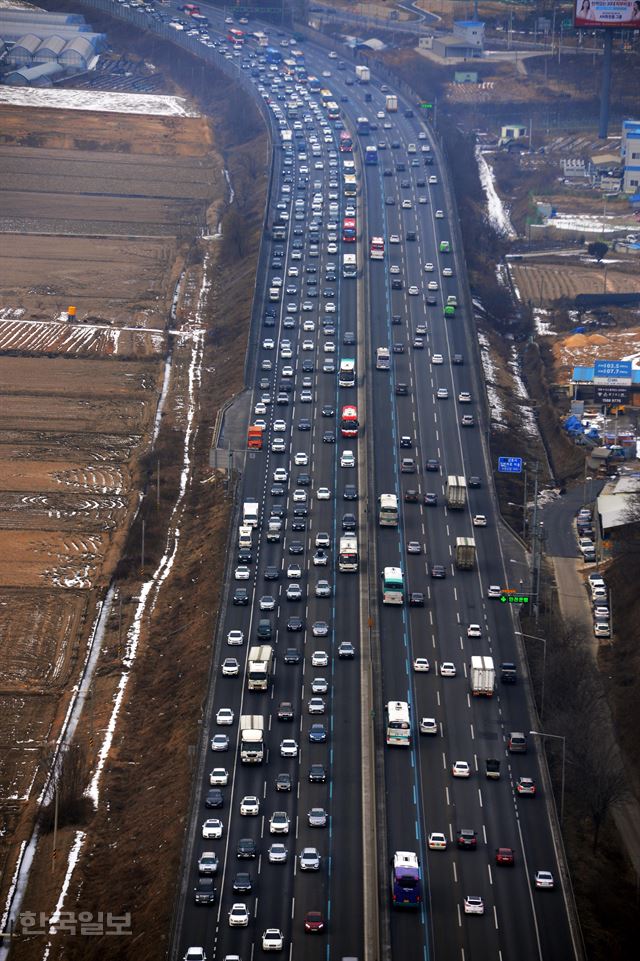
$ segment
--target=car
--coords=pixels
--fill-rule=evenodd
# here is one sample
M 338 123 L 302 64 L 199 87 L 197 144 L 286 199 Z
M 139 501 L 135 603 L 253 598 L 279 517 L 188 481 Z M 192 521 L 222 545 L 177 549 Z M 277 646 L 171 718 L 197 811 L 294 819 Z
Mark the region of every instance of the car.
M 229 657 L 224 659 L 222 666 L 222 676 L 239 676 L 239 663 L 236 658 Z
M 201 947 L 189 947 L 183 957 L 183 961 L 207 961 L 206 955 L 204 949 Z
M 301 541 L 295 540 L 291 540 L 288 546 L 288 553 L 291 555 L 299 555 L 304 553 L 304 545 Z
M 462 354 L 458 353 L 454 353 L 452 360 L 452 365 L 462 366 L 464 363 L 464 359 Z
M 447 850 L 447 839 L 445 834 L 441 832 L 431 832 L 428 836 L 428 848 L 431 850 Z
M 425 601 L 424 593 L 415 591 L 409 593 L 409 607 L 424 607 Z
M 315 763 L 310 765 L 308 777 L 309 781 L 313 783 L 326 783 L 326 771 L 324 765 L 319 763 Z
M 291 791 L 292 785 L 291 775 L 283 772 L 277 775 L 275 782 L 276 791 Z
M 440 672 L 439 672 L 442 677 L 456 677 L 456 668 L 453 662 L 446 661 L 440 663 Z
M 216 892 L 212 878 L 207 876 L 202 877 L 198 877 L 196 886 L 194 889 L 194 903 L 199 904 L 211 904 L 215 903 L 216 897 Z
M 296 740 L 287 738 L 282 740 L 280 746 L 280 757 L 297 757 L 298 753 L 298 746 Z
M 473 623 L 468 626 L 467 631 L 467 637 L 472 638 L 481 638 L 482 634 L 481 626 L 477 623 Z
M 323 620 L 320 620 L 313 623 L 312 628 L 312 635 L 315 637 L 323 637 L 328 636 L 329 632 L 329 626 L 327 622 Z
M 434 353 L 431 357 L 431 365 L 443 365 L 444 361 L 443 355 L 439 353 Z
M 227 644 L 231 646 L 241 646 L 244 642 L 244 631 L 237 629 L 233 629 L 228 632 L 227 639 Z
M 430 574 L 432 578 L 437 579 L 442 579 L 446 578 L 447 571 L 446 570 L 446 566 L 441 564 L 433 564 L 431 567 Z
M 438 735 L 438 725 L 436 719 L 431 717 L 424 717 L 420 719 L 419 726 L 419 730 L 421 734 L 430 735 Z
M 465 914 L 472 914 L 483 915 L 485 910 L 483 900 L 480 896 L 474 895 L 468 895 L 464 897 L 463 904 L 463 910 Z
M 553 874 L 547 870 L 537 870 L 534 876 L 534 888 L 552 890 L 555 886 L 555 880 Z
M 325 700 L 321 697 L 312 697 L 308 703 L 308 711 L 310 715 L 319 714 L 324 714 L 326 709 Z
M 439 472 L 439 460 L 434 458 L 428 458 L 425 463 L 425 470 L 429 472 Z
M 439 387 L 436 394 L 437 399 L 449 399 L 449 394 L 448 389 L 445 387 Z
M 480 477 L 476 475 L 471 475 L 468 479 L 468 487 L 473 489 L 477 489 L 481 488 L 482 484 Z
M 471 403 L 471 396 L 470 392 L 466 391 L 461 391 L 458 396 L 458 401 L 461 403 Z
M 415 285 L 411 285 L 408 289 L 408 294 L 412 296 L 416 296 L 419 294 L 419 290 L 417 286 Z
M 284 844 L 280 842 L 273 842 L 268 849 L 268 859 L 269 863 L 285 863 L 288 859 L 288 850 Z
M 455 761 L 452 766 L 451 772 L 454 777 L 463 778 L 469 778 L 471 773 L 470 768 L 468 762 L 464 761 Z
M 273 350 L 275 347 L 275 342 L 272 337 L 268 337 L 263 339 L 262 345 L 263 349 L 268 350 Z
M 301 587 L 298 583 L 288 584 L 285 595 L 288 601 L 298 601 L 303 599 L 303 592 Z
M 527 777 L 519 777 L 516 782 L 516 792 L 522 796 L 535 796 L 536 792 L 536 785 L 534 779 Z
M 358 500 L 358 492 L 356 486 L 353 484 L 345 484 L 343 492 L 343 500 Z
M 305 623 L 303 618 L 297 615 L 294 615 L 289 617 L 286 624 L 286 628 L 288 632 L 299 632 L 303 631 L 305 627 Z
M 447 266 L 443 268 L 442 272 L 442 276 L 445 277 L 451 277 L 453 276 L 453 272 L 452 268 Z
M 488 598 L 493 599 L 500 599 L 502 595 L 502 590 L 501 586 L 497 585 L 491 585 L 488 587 L 487 594 Z
M 282 951 L 284 947 L 284 940 L 282 932 L 276 928 L 267 928 L 262 935 L 262 950 L 266 952 L 277 951 Z
M 422 548 L 421 544 L 417 541 L 412 540 L 407 543 L 407 553 L 415 555 L 422 553 Z
M 324 549 L 316 549 L 313 555 L 313 562 L 314 566 L 327 566 L 328 562 L 328 555 Z
M 246 894 L 252 893 L 252 880 L 250 874 L 244 871 L 237 871 L 233 879 L 232 887 L 233 893 Z
M 307 818 L 307 822 L 310 827 L 326 827 L 328 820 L 327 812 L 321 807 L 314 807 L 308 811 Z
M 354 454 L 352 450 L 344 450 L 341 455 L 340 460 L 340 466 L 343 468 L 355 468 L 355 458 Z
M 325 927 L 324 917 L 320 911 L 308 911 L 304 917 L 304 931 L 311 934 L 317 933 L 321 933 L 324 931 Z
M 234 903 L 231 908 L 228 914 L 228 922 L 230 927 L 247 927 L 249 923 L 249 915 L 247 907 L 244 903 Z
M 260 598 L 259 603 L 259 609 L 262 611 L 269 611 L 274 610 L 276 606 L 276 602 L 275 598 L 271 595 L 265 595 Z M 243 632 L 235 632 L 240 634 Z
M 202 829 L 202 837 L 206 839 L 220 839 L 223 834 L 223 822 L 217 818 L 208 818 L 203 822 Z
M 475 514 L 472 519 L 472 523 L 474 527 L 487 527 L 487 519 L 485 515 L 481 514 Z
M 313 667 L 328 667 L 328 653 L 321 651 L 314 651 L 312 655 L 312 659 L 311 663 Z
M 424 495 L 424 504 L 427 506 L 438 506 L 438 497 L 437 493 L 433 492 L 426 492 Z
M 273 423 L 273 431 L 282 433 L 285 432 L 287 428 L 286 421 L 280 419 L 276 419 Z
M 226 726 L 234 724 L 234 712 L 229 708 L 220 708 L 216 714 L 216 723 L 221 726 Z
M 435 268 L 434 269 L 434 264 L 430 262 L 428 262 L 424 264 L 424 272 L 433 272 Z
M 270 489 L 270 493 L 274 496 L 285 496 L 285 489 L 283 485 L 279 484 L 273 484 Z
M 294 503 L 305 503 L 307 500 L 307 493 L 304 489 L 296 488 L 293 493 L 292 499 Z
M 247 606 L 249 601 L 249 597 L 248 592 L 246 588 L 238 588 L 234 590 L 233 598 L 232 600 L 234 605 L 239 606 Z
M 209 776 L 209 783 L 213 786 L 226 786 L 228 783 L 229 776 L 227 768 L 217 767 L 212 769 Z
M 321 862 L 321 857 L 318 851 L 315 847 L 305 847 L 299 855 L 299 865 L 301 870 L 309 870 L 316 871 L 320 870 Z
M 265 568 L 264 579 L 270 581 L 279 579 L 280 573 L 279 568 L 274 565 L 267 565 Z
M 321 417 L 335 417 L 335 406 L 328 404 L 324 404 L 321 409 Z
M 211 744 L 211 750 L 218 752 L 227 751 L 229 747 L 229 737 L 224 734 L 217 734 L 212 737 Z
M 324 743 L 327 739 L 327 732 L 324 724 L 320 723 L 315 723 L 310 726 L 309 733 L 309 741 L 312 743 Z
M 496 849 L 495 856 L 495 864 L 502 866 L 513 866 L 515 862 L 515 853 L 513 849 L 509 847 L 500 847 Z
M 439 288 L 438 282 L 434 280 L 432 280 L 428 282 L 427 289 L 430 291 L 437 291 Z
M 267 408 L 264 402 L 257 402 L 254 407 L 254 413 L 257 415 L 265 415 L 267 412 Z
M 339 659 L 355 659 L 355 649 L 352 643 L 348 641 L 344 641 L 339 644 L 338 650 L 338 655 Z
M 522 732 L 516 732 L 514 731 L 510 733 L 507 744 L 510 753 L 526 753 L 528 745 L 526 735 Z
M 411 200 L 407 199 L 402 200 L 401 208 L 404 209 L 412 209 L 412 204 Z
M 315 546 L 318 547 L 329 548 L 331 544 L 331 540 L 330 536 L 328 532 L 317 532 L 315 539 Z
M 240 802 L 240 814 L 243 816 L 258 816 L 260 807 L 259 800 L 256 796 L 247 795 L 242 798 Z
M 456 835 L 456 841 L 458 848 L 465 849 L 477 849 L 477 835 L 475 831 L 471 829 L 459 829 Z
M 329 488 L 325 487 L 319 487 L 316 492 L 316 496 L 317 500 L 331 500 L 331 492 Z
M 415 672 L 430 672 L 430 667 L 429 660 L 425 657 L 416 657 L 413 662 L 413 668 Z
M 276 811 L 271 816 L 269 822 L 269 830 L 271 834 L 289 834 L 290 820 L 288 814 L 283 811 Z
M 441 209 L 437 209 L 435 213 L 435 218 L 438 219 L 443 219 L 444 217 L 444 213 Z
M 201 875 L 209 875 L 217 873 L 219 865 L 218 859 L 215 853 L 211 851 L 207 851 L 202 853 L 198 861 L 198 873 Z
M 428 181 L 430 185 L 436 185 L 438 182 L 437 178 L 435 175 L 431 175 Z

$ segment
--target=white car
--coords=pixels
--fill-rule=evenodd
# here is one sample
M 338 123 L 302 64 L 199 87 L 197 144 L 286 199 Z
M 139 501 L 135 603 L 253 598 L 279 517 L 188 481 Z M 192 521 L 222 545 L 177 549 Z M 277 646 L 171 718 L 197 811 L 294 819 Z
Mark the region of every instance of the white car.
M 451 662 L 442 662 L 440 666 L 440 675 L 444 677 L 456 677 L 456 670 L 455 665 Z
M 476 623 L 473 623 L 468 625 L 467 632 L 467 636 L 470 638 L 480 638 L 482 635 L 482 633 L 480 625 Z
M 263 349 L 268 350 L 273 350 L 275 347 L 275 341 L 271 338 L 265 338 L 262 343 Z
M 438 735 L 438 725 L 436 719 L 431 717 L 422 717 L 419 723 L 419 729 L 421 734 L 430 735 Z
M 317 500 L 330 500 L 331 496 L 331 493 L 328 487 L 319 487 L 316 493 Z
M 497 585 L 490 585 L 488 589 L 487 594 L 488 598 L 493 599 L 500 599 L 502 595 L 502 590 L 501 586 Z
M 229 912 L 228 918 L 230 927 L 247 927 L 249 923 L 249 914 L 246 905 L 242 903 L 234 903 Z
M 229 708 L 222 708 L 218 710 L 216 717 L 216 723 L 221 726 L 231 726 L 234 722 L 234 712 Z
M 250 576 L 250 569 L 245 565 L 240 565 L 235 568 L 234 577 L 236 581 L 249 580 Z
M 389 272 L 390 270 L 390 274 L 392 274 L 396 275 L 400 274 L 400 267 L 397 265 L 390 265 Z
M 210 772 L 209 781 L 211 786 L 226 786 L 228 783 L 229 776 L 227 768 L 217 767 Z
M 389 243 L 394 244 L 398 244 L 400 243 L 400 239 L 399 235 L 395 234 L 391 234 L 389 238 Z
M 437 176 L 433 175 L 431 175 L 428 182 L 430 185 L 434 185 L 438 183 L 438 181 Z
M 274 470 L 273 474 L 273 478 L 274 482 L 288 482 L 288 471 L 283 467 L 279 467 Z
M 202 828 L 202 837 L 205 839 L 218 839 L 222 838 L 223 832 L 223 822 L 217 818 L 211 818 L 204 821 Z
M 305 490 L 300 488 L 296 488 L 293 493 L 293 503 L 306 503 L 307 499 L 307 494 Z
M 469 764 L 465 761 L 456 761 L 452 766 L 452 773 L 453 777 L 464 778 L 469 778 L 471 774 Z
M 443 219 L 444 217 L 444 213 L 442 210 L 438 209 L 437 211 L 436 209 L 435 215 L 436 219 Z
M 340 460 L 340 466 L 343 468 L 351 468 L 355 467 L 355 457 L 353 451 L 349 450 L 346 450 L 342 452 Z
M 435 268 L 433 263 L 428 262 L 424 264 L 424 271 L 427 272 L 433 272 Z
M 430 667 L 428 659 L 424 657 L 418 657 L 414 659 L 413 666 L 415 672 L 430 672 Z
M 453 275 L 453 271 L 451 267 L 444 267 L 442 271 L 442 275 L 445 277 L 452 277 Z
M 201 947 L 189 947 L 183 957 L 183 961 L 206 961 L 206 955 L 204 949 Z
M 336 312 L 336 307 L 334 303 L 328 303 L 324 305 L 324 310 L 325 314 L 332 314 Z
M 323 349 L 325 353 L 335 353 L 335 343 L 331 341 L 326 341 L 324 345 Z
M 259 813 L 259 799 L 255 796 L 244 796 L 240 802 L 240 814 L 243 816 L 257 816 Z
M 287 304 L 286 308 L 286 312 L 290 314 L 292 314 L 297 313 L 298 307 L 297 303 L 292 302 Z
M 231 630 L 228 632 L 227 641 L 228 645 L 233 646 L 241 646 L 244 642 L 244 632 L 241 630 Z
M 419 290 L 417 286 L 415 285 L 411 285 L 408 289 L 408 294 L 413 296 L 417 296 L 419 294 Z
M 289 834 L 290 820 L 288 814 L 282 811 L 275 811 L 272 815 L 269 821 L 269 830 L 271 834 Z
M 270 845 L 268 852 L 268 857 L 269 863 L 285 863 L 288 859 L 288 851 L 285 845 L 279 842 Z
M 315 347 L 314 342 L 311 340 L 304 340 L 302 344 L 302 350 L 305 351 L 313 351 Z
M 287 578 L 292 579 L 300 579 L 302 575 L 302 571 L 299 564 L 292 563 L 288 565 L 286 573 Z
M 433 832 L 428 835 L 428 847 L 432 850 L 446 850 L 447 846 L 447 839 L 444 833 L 440 832 Z
M 309 458 L 307 453 L 303 452 L 296 452 L 294 456 L 294 462 L 295 466 L 307 466 Z
M 412 203 L 409 199 L 405 199 L 402 201 L 401 208 L 404 209 L 412 209 Z
M 303 332 L 315 332 L 315 322 L 310 319 L 306 319 L 303 323 Z
M 432 280 L 428 282 L 428 290 L 431 291 L 437 291 L 439 288 L 438 282 L 434 280 Z
M 473 516 L 472 522 L 474 527 L 487 527 L 487 522 L 486 515 L 478 514 Z
M 239 663 L 236 658 L 230 658 L 225 658 L 222 665 L 222 676 L 239 676 Z
M 338 252 L 338 248 L 336 243 L 332 242 L 327 244 L 327 253 L 330 255 L 336 254 Z
M 292 358 L 293 354 L 291 347 L 287 346 L 282 346 L 280 351 L 280 355 L 281 359 L 285 359 L 287 360 Z
M 441 365 L 444 363 L 443 354 L 436 353 L 431 355 L 431 363 L 434 365 Z
M 422 195 L 418 197 L 418 203 L 421 204 L 426 204 L 428 203 L 428 199 L 426 196 Z
M 471 403 L 471 397 L 470 393 L 466 391 L 459 392 L 458 401 L 461 403 Z
M 480 896 L 468 895 L 464 897 L 463 906 L 464 914 L 472 914 L 483 915 L 485 910 L 483 900 Z
M 286 421 L 280 419 L 276 419 L 273 424 L 273 428 L 274 432 L 281 433 L 285 432 L 287 428 L 286 425 Z
M 298 755 L 298 747 L 297 742 L 293 739 L 282 739 L 280 747 L 280 757 L 291 757 L 296 758 Z
M 278 929 L 274 928 L 270 928 L 265 930 L 262 936 L 262 948 L 264 952 L 278 951 L 282 951 L 284 946 L 284 940 L 282 932 Z
M 550 871 L 544 870 L 538 870 L 534 876 L 534 884 L 536 888 L 550 890 L 555 887 L 555 880 L 553 875 Z
M 313 651 L 312 658 L 311 662 L 313 667 L 327 667 L 329 661 L 327 653 L 323 651 Z
M 439 388 L 438 388 L 436 396 L 437 396 L 437 399 L 448 399 L 449 395 L 448 389 L 443 387 Z
M 257 415 L 265 415 L 267 412 L 267 408 L 264 402 L 257 402 L 254 407 L 254 413 Z
M 288 276 L 291 277 L 298 277 L 299 275 L 299 268 L 296 266 L 290 266 L 288 269 Z M 297 206 L 297 201 L 296 204 Z

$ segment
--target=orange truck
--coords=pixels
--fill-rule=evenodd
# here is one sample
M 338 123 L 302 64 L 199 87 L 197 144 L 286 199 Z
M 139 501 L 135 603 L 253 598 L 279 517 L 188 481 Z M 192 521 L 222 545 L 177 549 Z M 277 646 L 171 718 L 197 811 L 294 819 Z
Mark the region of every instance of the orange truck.
M 250 425 L 248 429 L 248 436 L 247 443 L 248 449 L 259 450 L 263 449 L 263 427 L 255 425 Z

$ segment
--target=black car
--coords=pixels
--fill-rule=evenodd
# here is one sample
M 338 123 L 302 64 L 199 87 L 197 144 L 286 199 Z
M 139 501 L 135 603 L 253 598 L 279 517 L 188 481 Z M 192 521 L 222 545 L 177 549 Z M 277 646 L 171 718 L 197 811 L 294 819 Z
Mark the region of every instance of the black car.
M 446 566 L 438 564 L 434 564 L 431 568 L 431 577 L 434 578 L 441 579 L 446 578 Z
M 400 439 L 400 449 L 412 449 L 413 445 L 412 438 L 407 435 L 402 435 Z
M 311 725 L 309 731 L 309 741 L 312 743 L 324 743 L 327 739 L 327 732 L 324 724 L 318 722 Z
M 205 807 L 211 809 L 223 808 L 223 796 L 220 788 L 210 788 L 205 798 Z
M 437 304 L 437 298 L 433 295 L 430 294 L 426 296 L 426 304 L 429 306 L 436 306 Z
M 265 315 L 263 323 L 265 327 L 274 327 L 275 325 L 275 318 L 271 315 Z
M 211 904 L 215 903 L 216 897 L 216 891 L 214 887 L 213 879 L 209 877 L 198 878 L 196 886 L 194 889 L 194 902 L 197 904 Z
M 250 893 L 252 890 L 252 881 L 249 872 L 237 872 L 233 880 L 232 888 L 235 893 L 246 894 Z
M 243 588 L 235 588 L 233 596 L 233 605 L 240 606 L 248 606 L 249 597 L 247 589 Z
M 302 656 L 300 652 L 295 648 L 286 648 L 283 658 L 284 663 L 292 665 L 298 664 L 301 662 Z
M 285 496 L 285 490 L 282 484 L 275 483 L 271 486 L 270 490 L 271 496 Z
M 412 230 L 410 230 L 406 232 L 406 240 L 411 242 L 415 242 L 416 240 L 416 232 Z
M 403 163 L 405 162 L 401 162 L 396 164 L 396 172 L 405 172 L 407 166 Z
M 301 532 L 306 530 L 306 520 L 303 518 L 293 518 L 291 525 L 291 530 L 294 532 Z
M 468 478 L 468 487 L 476 489 L 481 488 L 481 481 L 480 477 L 473 475 Z
M 323 443 L 327 443 L 331 444 L 335 443 L 335 434 L 330 431 L 324 431 L 322 439 Z
M 464 361 L 463 359 L 463 355 L 459 353 L 455 353 L 452 358 L 452 364 L 455 365 L 463 365 Z
M 439 472 L 439 461 L 433 458 L 429 458 L 425 463 L 425 467 L 426 471 L 433 472 Z
M 477 845 L 477 836 L 475 831 L 470 829 L 460 829 L 457 833 L 456 837 L 457 847 L 464 849 L 476 849 Z
M 407 384 L 398 382 L 395 386 L 395 390 L 394 391 L 396 396 L 407 396 L 409 392 Z
M 383 172 L 383 175 L 386 177 L 392 177 L 393 175 L 393 171 L 390 169 L 386 168 Z
M 326 783 L 326 773 L 324 765 L 319 763 L 315 763 L 310 766 L 309 771 L 309 781 L 313 783 Z
M 403 283 L 402 278 L 394 277 L 391 282 L 391 286 L 392 290 L 399 290 L 403 289 Z
M 238 552 L 238 562 L 241 564 L 248 564 L 252 563 L 253 558 L 252 551 L 247 548 L 241 548 Z
M 401 354 L 405 352 L 405 347 L 403 343 L 392 343 L 392 352 L 396 354 Z
M 304 472 L 297 475 L 297 485 L 301 487 L 310 486 L 311 482 L 311 478 L 309 473 Z
M 277 775 L 275 783 L 276 791 L 291 791 L 292 787 L 291 775 L 287 773 L 281 773 Z
M 305 505 L 297 504 L 293 509 L 293 517 L 308 517 L 308 509 Z
M 322 294 L 323 298 L 330 299 L 335 297 L 335 290 L 331 288 L 327 288 L 323 289 Z
M 282 381 L 278 384 L 278 393 L 284 393 L 289 394 L 293 392 L 293 385 L 290 381 L 286 380 Z
M 302 418 L 298 424 L 298 431 L 311 431 L 311 421 L 307 418 Z
M 423 592 L 411 592 L 409 596 L 409 606 L 416 607 L 424 607 L 425 601 Z
M 400 181 L 400 185 L 402 189 L 409 189 L 410 187 L 410 181 L 407 179 L 403 179 Z
M 356 486 L 353 484 L 346 484 L 344 488 L 343 497 L 344 500 L 358 500 L 358 494 Z
M 355 515 L 352 513 L 347 513 L 343 515 L 342 522 L 342 530 L 346 532 L 351 532 L 355 531 L 357 525 Z
M 331 405 L 326 404 L 322 406 L 321 413 L 323 417 L 331 417 L 335 416 L 335 408 Z
M 302 617 L 296 616 L 292 616 L 288 618 L 286 627 L 287 631 L 292 632 L 300 632 L 304 630 L 304 621 Z
M 288 550 L 289 555 L 301 555 L 304 551 L 304 545 L 299 541 L 292 541 L 289 545 Z
M 303 373 L 309 373 L 314 371 L 314 362 L 308 359 L 304 359 L 302 363 L 302 369 Z
M 280 573 L 279 568 L 274 565 L 269 565 L 265 567 L 264 578 L 266 580 L 275 580 L 279 579 Z
M 270 509 L 270 513 L 272 517 L 285 518 L 287 512 L 285 507 L 281 504 L 273 504 Z
M 394 149 L 399 149 L 400 147 L 400 142 L 396 140 L 395 140 L 391 142 L 391 148 Z
M 246 838 L 242 838 L 238 840 L 236 852 L 237 858 L 244 859 L 255 858 L 257 854 L 257 849 L 256 842 L 252 839 Z

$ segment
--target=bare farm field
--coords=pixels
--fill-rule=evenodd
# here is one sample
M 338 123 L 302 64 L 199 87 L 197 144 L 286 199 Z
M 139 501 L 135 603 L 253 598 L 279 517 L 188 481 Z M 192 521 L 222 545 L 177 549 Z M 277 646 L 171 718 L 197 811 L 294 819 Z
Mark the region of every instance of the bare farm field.
M 535 260 L 510 263 L 510 271 L 521 298 L 525 303 L 529 301 L 537 305 L 548 305 L 561 299 L 574 299 L 579 293 L 601 293 L 605 290 L 611 293 L 630 292 L 640 292 L 640 277 L 637 262 L 633 262 L 607 265 L 606 261 L 600 264 L 592 263 L 581 265 L 573 258 L 564 260 L 559 258 L 546 262 L 537 257 Z

